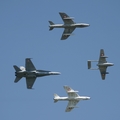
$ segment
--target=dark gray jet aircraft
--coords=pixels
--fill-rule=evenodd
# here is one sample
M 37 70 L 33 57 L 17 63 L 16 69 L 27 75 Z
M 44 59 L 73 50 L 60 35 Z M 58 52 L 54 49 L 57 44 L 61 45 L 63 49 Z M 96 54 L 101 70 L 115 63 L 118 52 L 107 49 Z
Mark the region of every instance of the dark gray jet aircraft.
M 26 79 L 27 88 L 30 89 L 32 89 L 32 87 L 37 77 L 41 77 L 51 75 L 58 75 L 61 73 L 59 72 L 55 72 L 43 70 L 36 70 L 36 69 L 32 62 L 30 58 L 26 58 L 25 61 L 25 67 L 21 66 L 20 68 L 15 65 L 13 66 L 16 71 L 15 74 L 16 77 L 14 82 L 16 83 L 23 77 L 27 78 Z
M 60 15 L 64 23 L 65 24 L 55 24 L 51 21 L 49 21 L 50 25 L 49 24 L 50 29 L 48 30 L 52 30 L 54 28 L 64 28 L 64 31 L 62 35 L 61 40 L 64 40 L 68 38 L 72 33 L 75 29 L 77 26 L 77 28 L 81 28 L 91 26 L 89 24 L 83 23 L 76 23 L 72 20 L 73 18 L 68 16 L 66 13 L 60 12 L 59 13 Z
M 106 61 L 107 55 L 106 57 L 103 49 L 101 49 L 100 52 L 99 61 L 93 60 L 88 60 L 88 69 L 96 70 L 99 69 L 100 71 L 100 75 L 101 73 L 102 80 L 106 80 L 105 79 L 106 74 L 110 74 L 107 72 L 106 71 L 107 67 L 115 65 L 113 63 L 109 63 Z M 96 69 L 92 68 L 91 67 L 91 62 L 98 62 L 97 66 L 99 67 L 97 69 L 95 68 Z

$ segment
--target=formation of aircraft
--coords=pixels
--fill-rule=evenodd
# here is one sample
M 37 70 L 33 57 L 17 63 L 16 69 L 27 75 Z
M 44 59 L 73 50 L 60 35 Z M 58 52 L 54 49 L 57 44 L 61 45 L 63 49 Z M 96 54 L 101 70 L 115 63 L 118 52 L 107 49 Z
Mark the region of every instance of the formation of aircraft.
M 74 108 L 76 108 L 76 104 L 81 100 L 88 100 L 91 98 L 87 96 L 80 96 L 76 93 L 79 91 L 74 91 L 73 89 L 68 86 L 64 86 L 64 88 L 66 91 L 68 95 L 68 97 L 61 97 L 56 94 L 54 94 L 54 102 L 56 103 L 58 101 L 68 101 L 68 104 L 65 111 L 68 112 L 69 112 Z
M 55 24 L 51 21 L 49 21 L 50 25 L 49 24 L 50 29 L 48 30 L 52 30 L 54 28 L 64 28 L 64 31 L 62 35 L 61 40 L 65 40 L 66 39 L 71 35 L 72 35 L 72 33 L 75 29 L 76 28 L 81 28 L 91 26 L 89 24 L 85 23 L 76 23 L 74 22 L 72 17 L 69 17 L 66 13 L 62 12 L 59 12 L 60 15 L 64 23 L 65 24 Z
M 104 81 L 105 79 L 106 74 L 110 74 L 107 72 L 106 73 L 107 67 L 115 65 L 112 63 L 108 63 L 106 60 L 107 57 L 108 59 L 107 55 L 106 57 L 103 49 L 101 49 L 100 52 L 99 60 L 98 61 L 94 60 L 96 61 L 92 60 L 88 60 L 88 69 L 95 70 L 99 69 L 100 71 L 101 76 Z M 91 68 L 91 62 L 98 62 L 97 66 L 99 67 L 94 69 L 95 68 Z
M 60 75 L 60 72 L 55 72 L 43 70 L 37 70 L 31 60 L 31 58 L 26 58 L 25 61 L 25 67 L 21 66 L 20 68 L 15 65 L 13 66 L 15 70 L 15 75 L 16 77 L 14 81 L 16 84 L 21 78 L 25 77 L 26 79 L 26 84 L 28 89 L 32 89 L 32 87 L 37 77 L 40 77 L 52 75 Z M 64 31 L 62 35 L 61 40 L 65 40 L 66 39 L 70 36 L 75 29 L 76 28 L 81 28 L 90 26 L 89 24 L 85 23 L 76 23 L 74 22 L 72 17 L 69 17 L 66 13 L 60 12 L 59 13 L 60 15 L 64 23 L 65 24 L 55 24 L 51 21 L 49 21 L 50 25 L 49 24 L 50 29 L 48 30 L 51 30 L 55 28 L 64 28 Z M 88 100 L 91 98 L 87 96 L 79 96 L 77 92 L 79 92 L 74 90 L 68 86 L 63 86 L 67 93 L 68 97 L 61 97 L 56 94 L 54 94 L 54 102 L 56 103 L 58 101 L 68 101 L 68 104 L 65 111 L 68 112 L 69 112 L 73 109 L 77 107 L 77 103 L 81 100 Z M 107 68 L 107 67 L 115 65 L 112 63 L 108 63 L 106 60 L 107 57 L 105 56 L 104 51 L 102 48 L 100 51 L 100 56 L 98 61 L 94 60 L 88 60 L 88 69 L 90 69 L 94 70 L 99 69 L 101 74 L 102 79 L 104 80 L 107 73 L 108 74 L 110 73 L 106 72 Z M 97 68 L 91 68 L 91 62 L 98 62 L 97 66 L 99 67 Z
M 16 72 L 15 73 L 16 78 L 15 78 L 14 82 L 16 83 L 23 77 L 27 78 L 26 79 L 27 88 L 30 89 L 32 89 L 32 87 L 37 77 L 41 77 L 51 75 L 60 75 L 60 72 L 55 72 L 43 70 L 36 70 L 36 69 L 32 62 L 30 58 L 26 58 L 25 61 L 25 67 L 21 66 L 20 68 L 15 65 L 13 66 Z

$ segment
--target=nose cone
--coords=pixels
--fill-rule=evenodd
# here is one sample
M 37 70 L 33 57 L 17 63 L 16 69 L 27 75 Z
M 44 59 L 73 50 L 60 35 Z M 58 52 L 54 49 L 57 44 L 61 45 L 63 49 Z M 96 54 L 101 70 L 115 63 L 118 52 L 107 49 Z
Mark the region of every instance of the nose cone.
M 114 66 L 114 63 L 111 63 L 108 65 L 113 66 Z
M 87 96 L 87 100 L 90 100 L 92 98 L 88 97 Z
M 49 72 L 50 75 L 60 75 L 62 73 L 58 72 Z
M 87 25 L 90 26 L 90 24 Z
M 84 23 L 84 27 L 89 27 L 90 25 L 91 24 Z
M 114 63 L 112 63 L 112 66 L 114 66 Z

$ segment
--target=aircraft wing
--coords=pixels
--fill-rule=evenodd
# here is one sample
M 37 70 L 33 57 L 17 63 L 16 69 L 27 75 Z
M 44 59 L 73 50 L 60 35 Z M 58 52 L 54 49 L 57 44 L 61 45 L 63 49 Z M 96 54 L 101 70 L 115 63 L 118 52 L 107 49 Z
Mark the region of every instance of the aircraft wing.
M 61 17 L 64 22 L 64 24 L 74 24 L 74 20 L 73 22 L 72 18 L 69 17 L 66 13 L 60 12 L 59 13 Z
M 105 75 L 107 67 L 103 66 L 101 67 L 99 67 L 100 73 L 103 80 L 105 80 L 106 74 Z
M 76 104 L 80 101 L 72 100 L 70 101 L 69 101 L 65 111 L 68 112 L 69 112 L 74 108 L 76 107 Z
M 103 49 L 100 50 L 99 62 L 102 63 L 106 63 L 107 62 L 106 59 L 105 54 Z
M 73 89 L 68 86 L 64 86 L 64 88 L 66 91 L 68 95 L 68 97 L 78 97 L 79 95 L 75 92 L 79 92 L 78 91 L 74 91 Z
M 31 71 L 36 70 L 36 69 L 32 62 L 30 58 L 26 58 L 25 63 L 26 71 Z
M 68 38 L 74 30 L 76 28 L 65 28 L 61 38 L 61 40 L 64 40 Z
M 36 79 L 36 77 L 32 78 L 34 77 L 30 78 L 31 77 L 28 78 L 27 76 L 26 81 L 27 87 L 28 89 L 32 89 L 32 87 Z

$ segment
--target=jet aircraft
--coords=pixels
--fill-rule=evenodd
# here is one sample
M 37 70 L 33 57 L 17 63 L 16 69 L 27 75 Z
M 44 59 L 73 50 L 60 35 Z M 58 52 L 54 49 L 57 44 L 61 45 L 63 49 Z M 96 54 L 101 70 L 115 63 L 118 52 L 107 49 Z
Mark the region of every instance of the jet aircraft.
M 98 70 L 99 69 L 101 74 L 102 80 L 106 80 L 105 79 L 106 74 L 110 74 L 107 72 L 106 73 L 107 67 L 115 65 L 112 63 L 108 63 L 106 60 L 107 57 L 108 59 L 107 55 L 106 57 L 103 49 L 101 49 L 100 52 L 99 60 L 98 61 L 94 60 L 88 60 L 88 69 L 94 70 Z M 98 65 L 97 63 L 98 68 L 93 69 L 95 68 L 91 68 L 91 62 L 98 62 Z
M 14 82 L 16 83 L 23 77 L 27 78 L 26 79 L 27 88 L 30 89 L 32 89 L 32 87 L 37 77 L 41 77 L 51 75 L 58 75 L 61 73 L 59 72 L 55 72 L 43 70 L 36 70 L 36 69 L 31 60 L 31 58 L 26 58 L 25 61 L 25 67 L 21 66 L 20 68 L 15 65 L 13 66 L 16 72 L 15 71 L 15 75 L 16 77 Z
M 68 101 L 68 104 L 65 111 L 68 112 L 70 112 L 73 108 L 77 108 L 76 105 L 80 100 L 88 100 L 91 98 L 87 96 L 80 96 L 76 93 L 79 91 L 74 91 L 73 89 L 68 86 L 63 86 L 66 91 L 68 95 L 68 97 L 61 97 L 56 94 L 54 94 L 54 103 L 56 103 L 58 101 Z
M 85 23 L 76 23 L 74 22 L 72 17 L 69 17 L 66 13 L 60 12 L 59 13 L 60 15 L 64 23 L 65 24 L 55 24 L 51 21 L 49 21 L 50 25 L 49 24 L 50 29 L 48 30 L 52 30 L 54 28 L 64 28 L 64 31 L 62 35 L 61 40 L 65 40 L 66 39 L 71 35 L 73 34 L 71 33 L 75 30 L 76 26 L 77 28 L 81 28 L 91 26 L 89 24 Z

